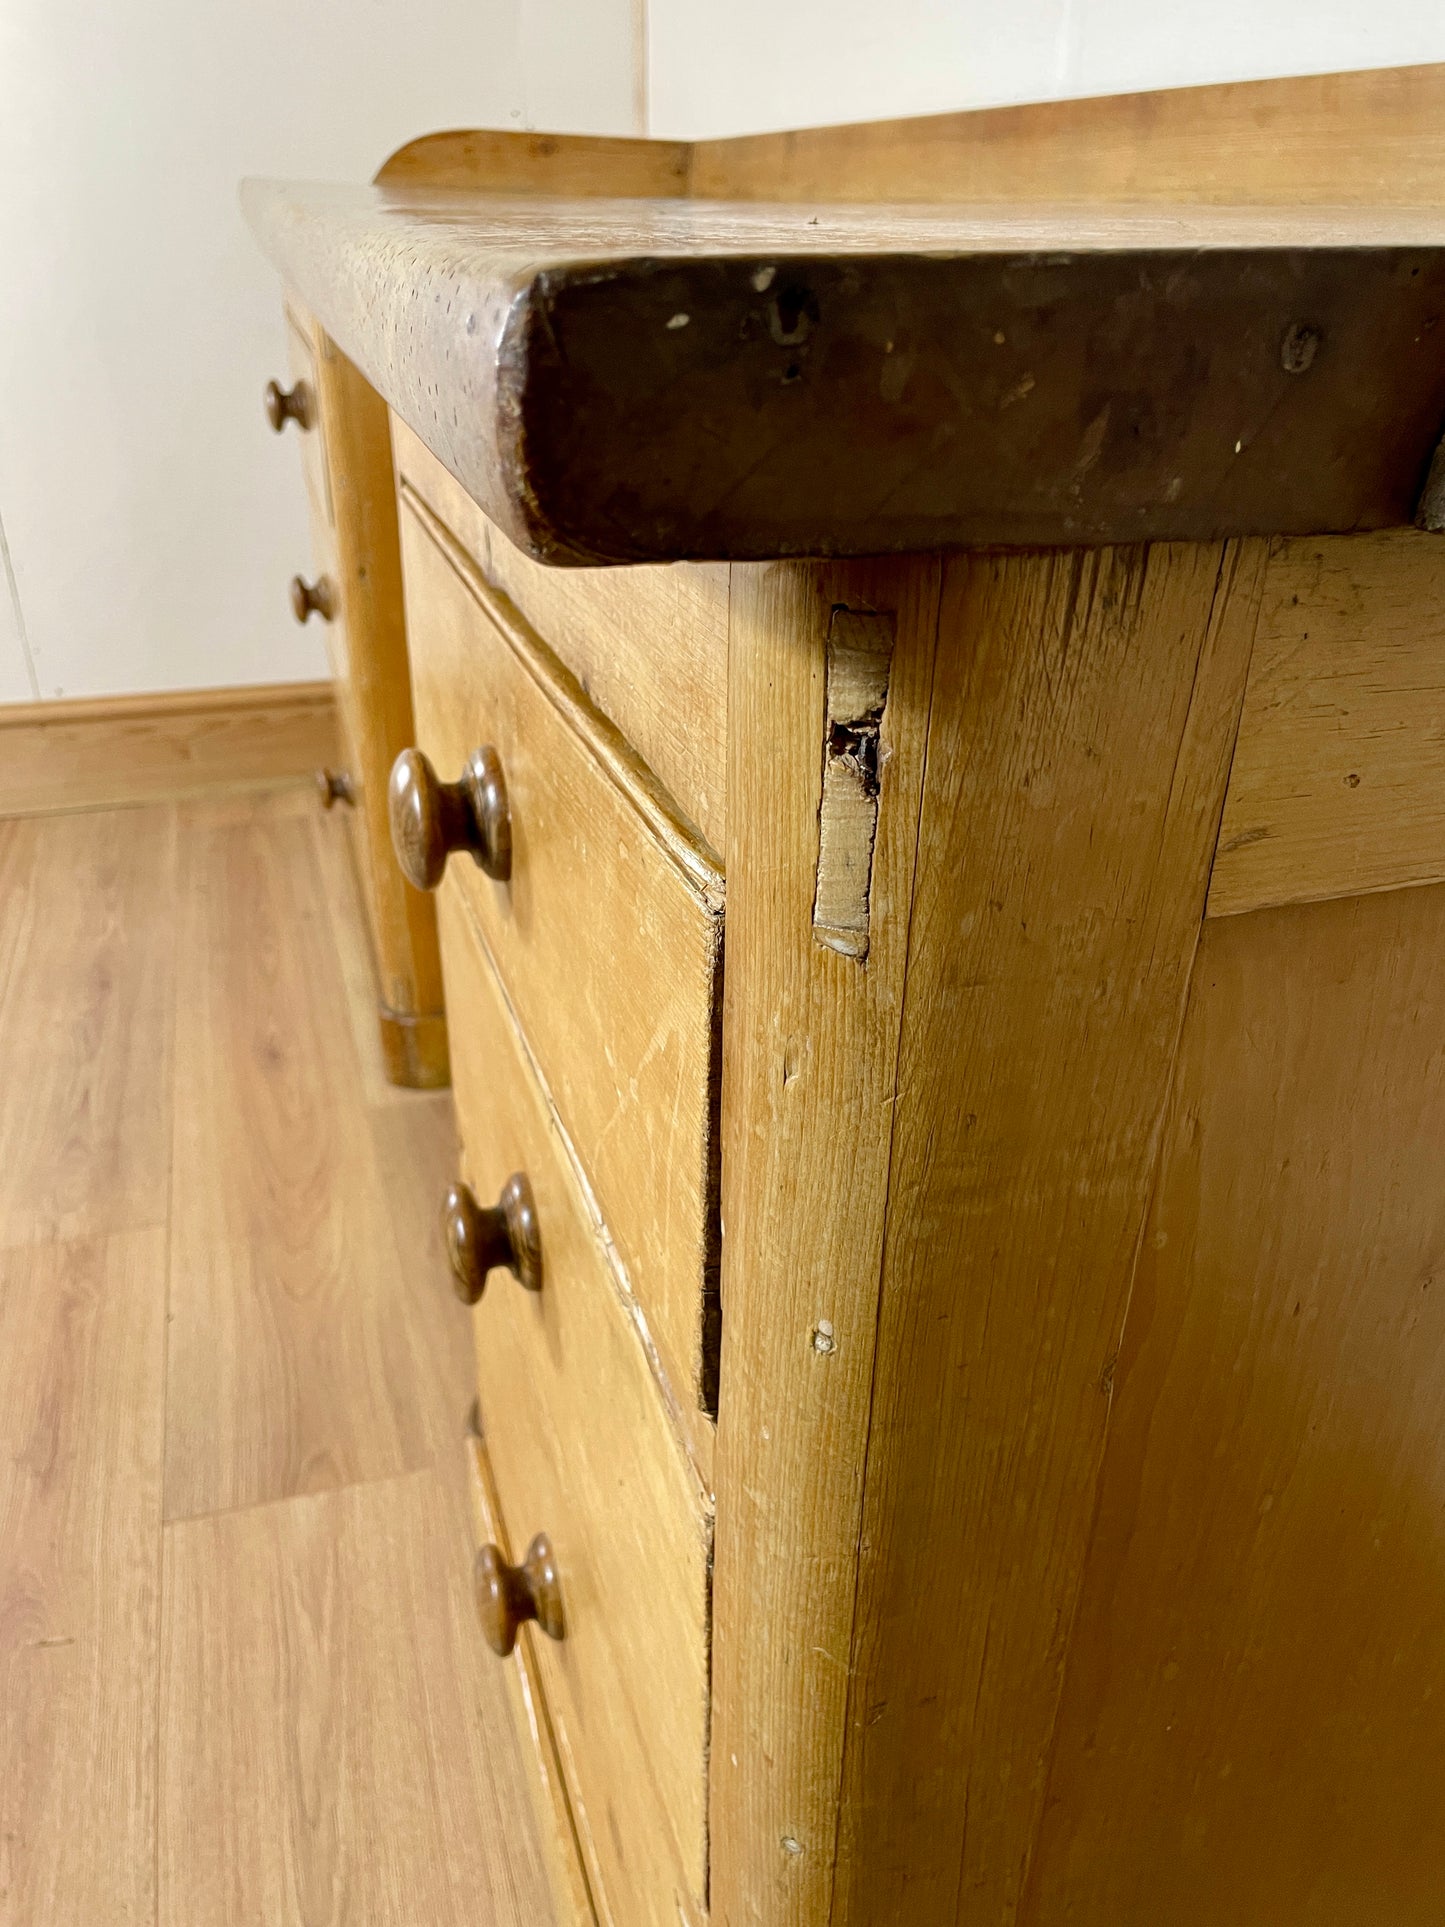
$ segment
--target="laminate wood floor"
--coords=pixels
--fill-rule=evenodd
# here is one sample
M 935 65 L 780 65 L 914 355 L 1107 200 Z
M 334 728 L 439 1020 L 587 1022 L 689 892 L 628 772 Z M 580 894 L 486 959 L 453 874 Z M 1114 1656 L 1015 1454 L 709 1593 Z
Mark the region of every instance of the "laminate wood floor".
M 471 1537 L 462 1440 L 472 1381 L 469 1327 L 447 1288 L 435 1199 L 455 1164 L 449 1094 L 400 1093 L 385 1084 L 366 996 L 368 965 L 341 823 L 320 816 L 308 789 L 0 823 L 0 1927 L 547 1927 L 552 1917 L 501 1673 L 477 1635 L 469 1597 Z

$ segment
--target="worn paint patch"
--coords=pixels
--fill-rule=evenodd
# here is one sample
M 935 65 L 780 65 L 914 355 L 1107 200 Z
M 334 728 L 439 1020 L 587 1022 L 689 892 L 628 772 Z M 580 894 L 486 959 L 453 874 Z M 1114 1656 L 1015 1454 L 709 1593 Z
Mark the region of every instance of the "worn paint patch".
M 893 615 L 836 608 L 831 615 L 827 645 L 826 698 L 818 858 L 813 916 L 814 938 L 822 945 L 859 960 L 867 956 L 869 941 L 871 884 L 879 805 L 881 728 L 887 697 L 895 630 Z

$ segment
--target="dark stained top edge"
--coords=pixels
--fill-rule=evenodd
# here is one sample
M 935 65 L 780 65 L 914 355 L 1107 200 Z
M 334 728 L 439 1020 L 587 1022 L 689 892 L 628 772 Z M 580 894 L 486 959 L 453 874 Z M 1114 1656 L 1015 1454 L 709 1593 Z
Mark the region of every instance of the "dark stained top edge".
M 1356 530 L 1409 522 L 1445 420 L 1445 218 L 1431 210 L 806 210 L 674 201 L 560 203 L 252 185 L 244 197 L 253 226 L 290 287 L 512 540 L 540 561 L 563 564 L 881 553 L 965 546 L 1027 547 Z

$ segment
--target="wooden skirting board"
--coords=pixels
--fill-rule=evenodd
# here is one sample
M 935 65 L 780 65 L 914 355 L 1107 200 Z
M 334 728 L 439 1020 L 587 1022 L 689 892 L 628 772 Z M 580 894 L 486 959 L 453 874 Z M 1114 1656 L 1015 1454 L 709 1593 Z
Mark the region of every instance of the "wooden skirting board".
M 335 759 L 337 744 L 335 707 L 329 682 L 309 682 L 0 707 L 0 816 L 19 816 L 122 806 L 219 790 L 255 788 L 292 781 Z

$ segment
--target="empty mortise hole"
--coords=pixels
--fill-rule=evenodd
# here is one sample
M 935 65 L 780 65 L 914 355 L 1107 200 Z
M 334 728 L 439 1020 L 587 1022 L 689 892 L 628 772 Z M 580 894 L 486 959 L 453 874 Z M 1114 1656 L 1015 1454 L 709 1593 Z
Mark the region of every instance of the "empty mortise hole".
M 793 284 L 782 287 L 773 296 L 768 306 L 768 324 L 771 338 L 778 346 L 793 346 L 804 342 L 818 321 L 818 308 L 815 298 L 808 289 Z
M 878 790 L 878 770 L 881 706 L 877 713 L 851 721 L 830 721 L 828 728 L 827 753 L 830 758 L 847 760 L 856 769 L 865 794 L 876 797 Z

